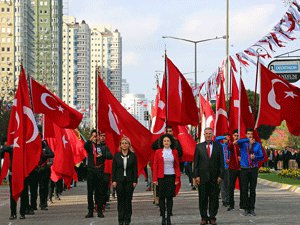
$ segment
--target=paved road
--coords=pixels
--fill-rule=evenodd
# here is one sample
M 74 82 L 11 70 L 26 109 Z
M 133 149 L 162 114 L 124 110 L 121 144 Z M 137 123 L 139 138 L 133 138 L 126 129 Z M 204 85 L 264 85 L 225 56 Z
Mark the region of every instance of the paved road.
M 95 225 L 100 224 L 113 225 L 117 224 L 116 200 L 112 200 L 110 209 L 105 212 L 105 218 L 101 219 L 96 217 L 89 219 L 83 218 L 87 212 L 86 189 L 86 183 L 81 181 L 78 186 L 64 193 L 60 201 L 56 201 L 50 206 L 48 211 L 37 210 L 35 215 L 27 216 L 25 220 L 18 220 L 10 221 L 8 218 L 10 213 L 8 199 L 8 186 L 0 186 L 0 225 Z M 227 212 L 225 208 L 220 206 L 218 217 L 218 224 L 236 225 L 245 224 L 275 225 L 300 224 L 300 195 L 295 193 L 276 189 L 265 186 L 258 185 L 256 209 L 257 217 L 247 216 L 248 217 L 241 216 L 239 210 Z M 187 183 L 187 179 L 183 176 L 183 183 L 180 195 L 175 198 L 173 211 L 172 224 L 176 225 L 183 224 L 190 225 L 199 224 L 200 219 L 198 207 L 197 191 L 191 191 Z M 133 200 L 133 210 L 132 225 L 149 225 L 160 224 L 160 220 L 158 207 L 154 206 L 152 202 L 151 193 L 145 191 L 145 184 L 142 177 L 138 186 L 136 189 Z M 238 202 L 239 196 L 237 192 L 235 197 Z

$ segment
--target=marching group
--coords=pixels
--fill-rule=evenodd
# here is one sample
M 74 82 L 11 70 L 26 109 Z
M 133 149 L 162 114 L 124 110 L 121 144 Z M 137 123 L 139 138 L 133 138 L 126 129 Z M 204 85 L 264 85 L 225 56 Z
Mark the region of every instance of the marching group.
M 255 216 L 255 205 L 258 170 L 259 163 L 263 161 L 264 157 L 261 144 L 254 139 L 252 129 L 247 129 L 245 138 L 239 140 L 239 134 L 237 130 L 230 134 L 213 138 L 213 132 L 212 128 L 205 128 L 204 133 L 205 141 L 196 145 L 192 170 L 188 173 L 193 175 L 193 182 L 197 187 L 199 195 L 199 208 L 201 219 L 200 224 L 217 224 L 216 219 L 219 206 L 219 196 L 221 192 L 222 204 L 228 207 L 228 211 L 235 210 L 234 191 L 237 178 L 240 185 L 240 197 L 239 208 L 244 210 L 242 214 Z M 84 147 L 87 152 L 86 166 L 87 170 L 86 178 L 87 188 L 88 212 L 85 218 L 91 218 L 96 210 L 98 217 L 103 218 L 103 210 L 108 201 L 109 196 L 107 195 L 110 183 L 117 195 L 118 225 L 127 225 L 131 224 L 133 193 L 138 181 L 138 161 L 132 147 L 130 140 L 126 137 L 121 138 L 119 145 L 119 151 L 113 156 L 110 150 L 105 143 L 106 135 L 93 129 L 90 139 L 85 143 Z M 160 215 L 162 219 L 161 225 L 170 225 L 173 207 L 173 199 L 178 193 L 180 186 L 180 178 L 183 165 L 181 159 L 183 152 L 179 141 L 173 136 L 172 127 L 168 126 L 165 133 L 153 143 L 152 147 L 154 151 L 150 166 L 152 174 L 152 180 L 155 187 L 155 194 L 159 201 Z M 43 140 L 43 149 L 39 166 L 26 178 L 20 202 L 20 219 L 25 219 L 25 214 L 34 214 L 34 210 L 37 210 L 37 193 L 39 188 L 40 204 L 40 210 L 47 210 L 47 201 L 52 199 L 54 190 L 58 197 L 63 188 L 60 182 L 54 183 L 50 181 L 50 169 L 54 155 L 47 142 Z M 9 219 L 16 219 L 16 203 L 11 196 L 10 201 L 11 215 Z M 4 142 L 1 151 L 2 159 L 5 152 L 9 152 L 12 163 L 13 152 L 11 146 L 6 146 Z M 112 160 L 112 170 L 110 175 L 105 172 L 105 160 Z M 12 194 L 12 188 L 10 183 L 10 194 Z M 11 171 L 8 179 L 11 181 Z

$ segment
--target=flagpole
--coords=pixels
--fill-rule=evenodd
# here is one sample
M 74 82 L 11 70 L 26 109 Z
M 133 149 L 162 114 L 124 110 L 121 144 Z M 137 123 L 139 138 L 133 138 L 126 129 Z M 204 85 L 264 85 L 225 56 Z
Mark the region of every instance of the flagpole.
M 258 78 L 259 66 L 259 60 L 260 56 L 259 52 L 263 51 L 259 48 L 256 50 L 257 54 L 257 58 L 256 73 L 255 88 L 254 96 L 253 109 L 253 115 L 255 121 L 256 118 L 256 105 L 257 89 Z
M 165 68 L 166 84 L 166 127 L 168 124 L 168 87 L 169 87 L 168 85 L 169 81 L 167 73 L 168 73 L 167 68 L 167 54 L 166 45 L 165 47 Z
M 95 116 L 96 130 L 98 133 L 98 67 L 96 64 L 95 77 Z
M 239 139 L 241 136 L 241 97 L 242 81 L 242 68 L 240 63 L 240 78 L 239 93 L 239 107 L 238 111 L 239 109 L 238 114 L 238 129 Z

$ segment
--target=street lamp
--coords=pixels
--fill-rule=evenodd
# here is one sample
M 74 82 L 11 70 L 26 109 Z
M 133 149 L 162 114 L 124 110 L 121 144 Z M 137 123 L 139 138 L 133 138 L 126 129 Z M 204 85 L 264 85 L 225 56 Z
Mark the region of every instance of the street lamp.
M 194 43 L 195 53 L 195 73 L 194 71 L 195 75 L 195 88 L 197 85 L 197 44 L 200 43 L 209 41 L 213 40 L 222 39 L 226 39 L 227 36 L 225 35 L 220 37 L 217 36 L 214 38 L 205 39 L 201 40 L 196 40 L 198 41 L 188 39 L 175 37 L 171 36 L 162 36 L 162 38 L 167 39 L 167 38 L 179 40 L 188 42 L 193 43 Z

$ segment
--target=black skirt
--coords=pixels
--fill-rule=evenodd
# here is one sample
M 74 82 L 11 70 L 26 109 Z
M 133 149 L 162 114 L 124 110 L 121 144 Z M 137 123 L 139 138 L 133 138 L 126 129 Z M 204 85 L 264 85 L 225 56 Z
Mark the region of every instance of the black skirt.
M 175 175 L 164 175 L 164 178 L 159 178 L 158 181 L 158 197 L 171 197 L 175 196 L 175 187 L 176 189 L 175 182 Z

